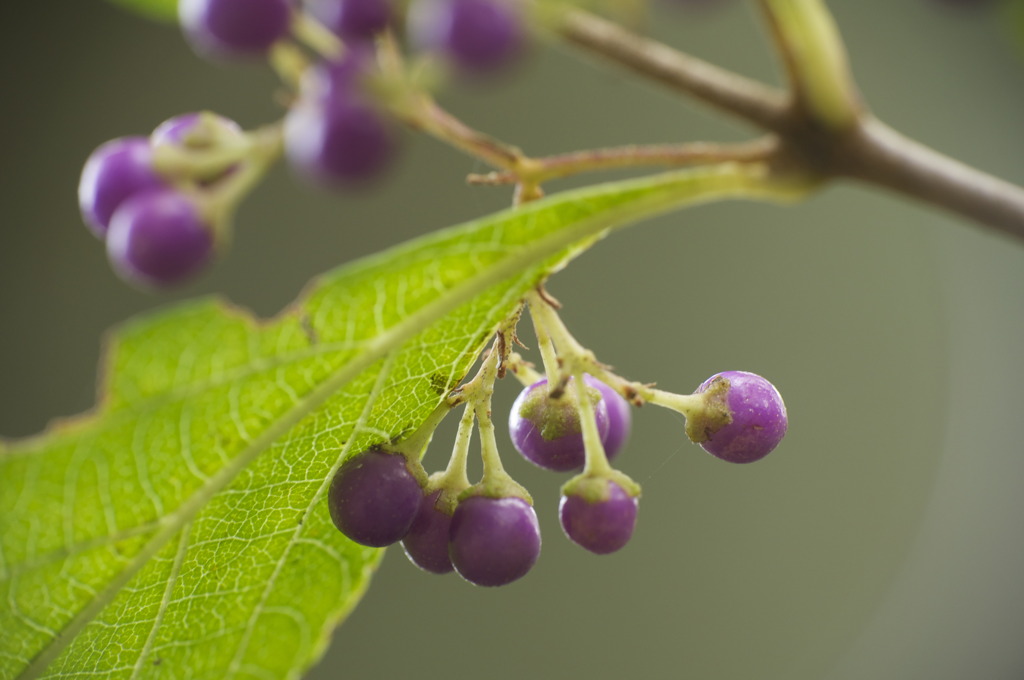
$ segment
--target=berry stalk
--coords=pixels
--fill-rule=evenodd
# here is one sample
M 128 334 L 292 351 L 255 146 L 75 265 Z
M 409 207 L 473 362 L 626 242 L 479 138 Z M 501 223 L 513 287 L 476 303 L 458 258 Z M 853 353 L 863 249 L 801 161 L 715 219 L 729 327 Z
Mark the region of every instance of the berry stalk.
M 612 473 L 613 469 L 608 461 L 598 428 L 593 404 L 588 394 L 588 387 L 584 379 L 584 374 L 582 370 L 577 370 L 573 375 L 573 380 L 580 416 L 580 423 L 583 437 L 585 457 L 583 475 L 605 477 Z
M 467 470 L 468 457 L 475 417 L 475 409 L 467 405 L 461 418 L 451 456 L 446 468 L 431 484 L 431 488 L 444 488 L 456 491 L 456 495 L 470 486 Z
M 530 494 L 506 472 L 500 458 L 495 435 L 495 430 L 491 416 L 491 400 L 494 382 L 497 376 L 499 354 L 496 343 L 491 349 L 474 381 L 479 380 L 475 397 L 472 404 L 476 414 L 477 424 L 481 440 L 481 455 L 483 466 L 483 477 L 478 487 L 482 495 L 496 498 L 501 497 L 518 496 L 532 505 Z

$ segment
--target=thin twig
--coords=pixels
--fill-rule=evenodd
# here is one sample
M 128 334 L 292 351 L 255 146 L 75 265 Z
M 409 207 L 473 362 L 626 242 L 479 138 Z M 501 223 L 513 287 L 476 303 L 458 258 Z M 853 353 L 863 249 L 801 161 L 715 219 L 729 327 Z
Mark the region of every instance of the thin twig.
M 539 183 L 584 172 L 637 167 L 660 166 L 672 167 L 714 162 L 762 160 L 770 156 L 779 144 L 774 137 L 765 137 L 753 141 L 736 144 L 720 144 L 703 142 L 654 145 L 636 145 L 580 151 L 532 159 L 537 168 L 529 177 L 532 182 Z M 476 185 L 499 185 L 515 183 L 522 179 L 520 175 L 505 170 L 483 174 L 470 174 L 466 182 Z
M 778 147 L 773 160 L 777 171 L 793 170 L 825 179 L 842 177 L 853 178 L 953 212 L 1017 238 L 1024 238 L 1024 189 L 945 156 L 903 136 L 872 117 L 856 99 L 851 102 L 856 114 L 851 124 L 831 128 L 808 114 L 808 107 L 780 91 L 702 61 L 580 10 L 567 11 L 558 30 L 565 40 L 591 54 L 613 62 L 778 135 Z M 780 46 L 784 62 L 800 58 Z M 795 63 L 786 63 L 790 77 L 800 77 Z M 804 88 L 813 85 L 815 78 L 801 78 Z M 785 40 L 777 30 L 774 37 Z
M 906 137 L 874 118 L 865 118 L 847 141 L 846 146 L 836 155 L 839 173 L 879 187 L 886 188 L 935 206 L 939 206 L 1018 238 L 1024 239 L 1024 189 L 951 158 Z
M 641 36 L 613 23 L 581 10 L 567 10 L 557 30 L 565 40 L 597 56 L 607 59 L 700 100 L 764 129 L 778 131 L 786 129 L 790 122 L 788 96 L 781 91 L 680 52 L 658 42 Z

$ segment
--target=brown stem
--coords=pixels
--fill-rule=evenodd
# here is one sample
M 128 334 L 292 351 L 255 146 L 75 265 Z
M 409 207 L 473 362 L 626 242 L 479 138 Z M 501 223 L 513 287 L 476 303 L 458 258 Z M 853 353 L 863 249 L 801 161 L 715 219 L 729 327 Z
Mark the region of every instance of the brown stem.
M 529 162 L 519 149 L 487 135 L 469 126 L 439 105 L 430 94 L 413 87 L 406 81 L 403 95 L 384 99 L 393 114 L 412 128 L 423 131 L 441 141 L 457 148 L 497 168 L 512 171 L 523 168 Z M 384 72 L 399 82 L 406 78 L 404 58 L 394 34 L 388 30 L 378 41 L 378 62 Z
M 778 134 L 779 143 L 776 161 L 780 166 L 795 165 L 795 171 L 827 178 L 849 177 L 937 206 L 1019 238 L 1024 238 L 1024 189 L 945 156 L 903 136 L 866 113 L 866 109 L 858 106 L 853 124 L 843 129 L 827 129 L 809 115 L 808 111 L 780 91 L 716 67 L 579 10 L 568 11 L 559 30 L 565 41 L 709 104 L 757 126 Z M 787 63 L 787 69 L 792 70 L 795 64 Z
M 470 127 L 438 105 L 427 94 L 423 96 L 416 115 L 409 119 L 409 123 L 440 139 L 493 166 L 505 169 L 517 168 L 524 159 L 523 154 L 517 149 Z
M 889 189 L 932 205 L 939 206 L 1013 236 L 1024 239 L 1024 189 L 939 153 L 904 136 L 876 119 L 868 117 L 863 120 L 846 143 L 835 155 L 838 173 L 877 186 Z
M 532 159 L 538 168 L 528 177 L 532 182 L 539 183 L 584 172 L 635 167 L 658 166 L 679 166 L 703 163 L 731 161 L 748 161 L 765 159 L 777 148 L 777 140 L 773 137 L 765 137 L 754 141 L 730 145 L 700 142 L 679 144 L 636 145 L 580 151 Z M 473 174 L 466 177 L 469 184 L 486 185 L 500 185 L 518 182 L 522 178 L 514 172 L 501 171 L 484 174 Z
M 643 37 L 613 23 L 579 10 L 567 10 L 557 30 L 568 42 L 712 105 L 725 112 L 769 130 L 778 130 L 786 126 L 789 115 L 789 101 L 786 93 L 677 51 L 660 43 Z

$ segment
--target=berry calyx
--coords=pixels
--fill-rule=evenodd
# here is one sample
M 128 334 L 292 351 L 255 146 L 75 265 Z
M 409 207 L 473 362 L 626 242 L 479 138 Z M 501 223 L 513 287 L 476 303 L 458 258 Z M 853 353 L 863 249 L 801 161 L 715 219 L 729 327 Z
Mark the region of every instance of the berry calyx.
M 449 555 L 449 536 L 453 513 L 453 505 L 442 498 L 443 490 L 439 489 L 423 496 L 416 515 L 408 532 L 402 540 L 402 545 L 409 560 L 418 567 L 431 573 L 442 574 L 451 572 L 454 568 Z
M 195 202 L 180 192 L 168 189 L 139 192 L 119 206 L 113 216 L 107 236 L 107 253 L 115 271 L 127 281 L 145 286 L 161 287 L 179 283 L 198 272 L 212 255 L 214 241 L 211 227 L 205 222 Z
M 109 141 L 97 148 L 89 157 L 83 169 L 78 189 L 79 205 L 86 224 L 95 235 L 101 238 L 105 237 L 115 210 L 129 197 L 142 191 L 161 188 L 166 184 L 153 168 L 153 156 L 149 141 L 143 137 L 125 137 Z
M 566 471 L 581 468 L 585 461 L 585 450 L 577 403 L 571 381 L 561 397 L 554 399 L 550 397 L 547 378 L 538 381 L 523 390 L 515 401 L 510 412 L 509 429 L 513 444 L 523 457 L 539 467 L 556 471 Z M 603 440 L 609 432 L 609 414 L 599 387 L 601 382 L 587 375 L 585 381 L 589 387 L 599 434 Z
M 456 571 L 466 580 L 477 585 L 491 587 L 505 585 L 523 577 L 535 564 L 540 554 L 541 539 L 538 521 L 533 509 L 522 497 L 492 497 L 473 495 L 460 501 L 452 517 L 450 532 L 449 556 Z
M 625 546 L 632 536 L 635 527 L 638 508 L 638 498 L 630 494 L 614 481 L 602 479 L 587 480 L 586 486 L 579 484 L 567 484 L 559 505 L 559 519 L 566 536 L 576 544 L 596 554 L 606 554 L 614 552 Z
M 179 0 L 179 19 L 187 39 L 198 52 L 217 57 L 250 57 L 263 55 L 276 42 L 288 33 L 291 19 L 291 5 L 289 0 Z
M 188 148 L 203 149 L 215 146 L 222 137 L 240 137 L 244 134 L 240 126 L 233 121 L 214 113 L 204 111 L 182 114 L 168 119 L 155 128 L 150 137 L 151 146 L 168 145 L 183 146 Z
M 447 56 L 462 71 L 480 73 L 494 71 L 506 65 L 521 52 L 524 44 L 524 29 L 521 16 L 513 0 L 417 0 L 410 8 L 410 30 L 414 42 L 424 49 L 437 51 Z
M 410 468 L 411 463 L 403 456 L 369 449 L 349 459 L 336 472 L 328 492 L 328 508 L 334 525 L 348 538 L 363 545 L 374 547 L 388 546 L 402 539 L 408 532 L 418 512 L 423 494 L 418 476 Z
M 728 417 L 727 423 L 706 428 L 694 440 L 711 454 L 725 461 L 736 463 L 749 463 L 761 459 L 773 450 L 785 435 L 788 427 L 788 418 L 784 402 L 777 389 L 766 379 L 756 374 L 742 371 L 726 371 L 715 375 L 703 382 L 694 394 L 706 394 L 711 408 L 723 408 Z

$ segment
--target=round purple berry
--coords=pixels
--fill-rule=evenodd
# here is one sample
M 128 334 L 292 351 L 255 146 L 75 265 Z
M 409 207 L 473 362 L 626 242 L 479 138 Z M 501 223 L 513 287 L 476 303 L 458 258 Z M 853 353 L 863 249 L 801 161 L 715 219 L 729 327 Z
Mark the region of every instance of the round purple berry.
M 555 401 L 549 397 L 546 377 L 524 389 L 514 402 L 510 413 L 509 428 L 512 441 L 516 449 L 528 460 L 539 467 L 556 471 L 566 471 L 581 468 L 585 461 L 585 450 L 574 389 L 571 380 L 566 388 L 564 396 Z M 584 379 L 594 391 L 594 410 L 598 431 L 603 441 L 609 431 L 609 414 L 599 388 L 600 382 L 587 375 Z
M 635 526 L 638 508 L 638 499 L 630 495 L 615 482 L 607 481 L 606 498 L 588 499 L 585 494 L 571 492 L 562 496 L 559 508 L 560 523 L 567 537 L 575 543 L 596 554 L 606 554 L 614 552 L 625 546 L 632 536 Z
M 423 496 L 416 516 L 408 532 L 402 540 L 403 547 L 408 558 L 417 566 L 426 571 L 438 574 L 450 573 L 454 568 L 449 557 L 449 537 L 452 515 L 443 506 L 439 506 L 438 501 L 442 492 L 439 490 Z
M 233 136 L 240 136 L 244 133 L 238 124 L 217 114 L 194 112 L 173 117 L 160 124 L 150 135 L 151 146 L 166 145 L 186 146 L 193 148 L 207 148 L 216 144 L 214 133 L 229 134 Z
M 288 33 L 291 15 L 291 3 L 287 0 L 179 0 L 179 19 L 186 36 L 197 51 L 217 57 L 242 57 L 259 56 L 267 52 L 272 45 Z
M 160 287 L 179 283 L 198 272 L 211 256 L 213 248 L 213 238 L 210 226 L 205 223 L 195 203 L 185 195 L 170 189 L 141 192 L 126 200 L 114 213 L 107 236 L 107 250 L 109 259 L 117 272 L 128 281 L 146 286 Z
M 592 383 L 602 394 L 602 400 L 607 409 L 609 425 L 607 433 L 602 439 L 608 461 L 614 459 L 622 449 L 628 439 L 631 432 L 632 420 L 632 414 L 630 405 L 621 395 L 608 385 L 595 379 Z
M 736 463 L 747 463 L 759 460 L 772 451 L 785 435 L 788 425 L 786 407 L 780 394 L 768 380 L 756 374 L 742 371 L 726 371 L 713 376 L 699 386 L 696 393 L 704 393 L 714 386 L 721 390 L 721 381 L 725 382 L 724 405 L 731 418 L 729 423 L 713 431 L 705 432 L 705 440 L 699 443 L 706 451 L 723 460 Z
M 423 494 L 420 483 L 410 470 L 405 456 L 370 449 L 353 457 L 339 468 L 333 479 L 328 492 L 328 505 L 331 518 L 338 529 L 351 540 L 366 546 L 383 547 L 401 540 L 408 532 L 417 514 Z
M 390 127 L 375 108 L 358 97 L 339 97 L 323 103 L 301 103 L 293 108 L 286 117 L 284 132 L 286 153 L 292 166 L 299 172 L 313 181 L 326 186 L 336 186 L 364 182 L 380 175 L 393 155 L 393 142 Z
M 349 48 L 342 57 L 336 60 L 323 61 L 310 68 L 303 74 L 300 87 L 301 104 L 306 105 L 328 106 L 333 102 L 341 102 L 364 97 L 364 88 L 366 80 L 375 67 L 373 49 L 358 44 Z
M 392 9 L 390 0 L 309 0 L 308 5 L 310 13 L 323 24 L 343 39 L 350 41 L 368 40 L 386 28 L 391 19 Z
M 441 52 L 450 58 L 457 67 L 469 72 L 487 72 L 503 67 L 522 51 L 524 40 L 524 27 L 515 0 L 416 0 L 411 8 L 410 29 L 414 42 L 424 49 Z
M 164 187 L 164 180 L 154 171 L 152 150 L 148 140 L 142 137 L 127 137 L 112 140 L 102 145 L 91 154 L 83 169 L 78 190 L 79 203 L 83 217 L 87 225 L 96 236 L 104 238 L 115 210 L 129 197 L 139 192 Z
M 472 496 L 461 501 L 453 514 L 450 530 L 449 556 L 456 571 L 469 582 L 482 586 L 501 586 L 522 578 L 532 567 L 540 555 L 541 539 L 537 517 L 532 507 L 523 499 L 516 497 L 493 498 L 481 496 Z

